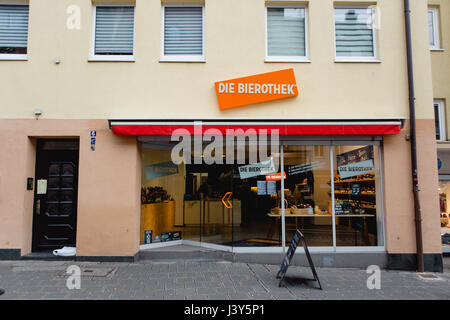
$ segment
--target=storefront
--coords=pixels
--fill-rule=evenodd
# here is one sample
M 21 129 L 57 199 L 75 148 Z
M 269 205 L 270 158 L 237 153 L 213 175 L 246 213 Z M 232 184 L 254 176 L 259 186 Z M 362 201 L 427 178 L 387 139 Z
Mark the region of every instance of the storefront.
M 440 217 L 441 233 L 442 245 L 442 249 L 444 253 L 450 253 L 450 203 L 448 203 L 448 199 L 450 199 L 450 151 L 442 148 L 443 149 L 438 149 L 438 158 L 439 180 L 439 185 L 438 189 L 439 195 Z
M 296 229 L 302 230 L 313 252 L 376 252 L 386 254 L 385 237 L 383 182 L 383 136 L 399 134 L 402 124 L 402 120 L 355 121 L 145 121 L 110 120 L 110 126 L 115 135 L 136 135 L 141 146 L 142 162 L 142 176 L 140 237 L 141 251 L 179 244 L 186 244 L 237 253 L 271 253 L 284 252 Z M 181 143 L 189 148 L 180 148 Z M 200 148 L 194 149 L 197 142 Z
M 434 112 L 430 106 L 434 97 L 442 99 L 449 95 L 434 93 L 425 0 L 413 2 L 412 9 L 415 97 L 410 97 L 406 47 L 391 45 L 405 43 L 404 7 L 392 5 L 392 1 L 380 0 L 373 10 L 345 8 L 333 1 L 307 1 L 295 4 L 284 1 L 244 1 L 196 0 L 188 4 L 183 1 L 130 1 L 128 7 L 104 5 L 110 0 L 79 2 L 84 21 L 79 31 L 59 22 L 68 5 L 64 0 L 50 5 L 41 0 L 22 7 L 17 32 L 27 54 L 9 55 L 1 62 L 3 91 L 0 124 L 0 259 L 19 259 L 51 252 L 64 246 L 76 247 L 76 259 L 100 261 L 136 261 L 144 251 L 176 244 L 190 244 L 250 261 L 279 264 L 296 227 L 302 230 L 319 266 L 364 267 L 373 264 L 392 269 L 416 269 L 423 250 L 426 271 L 442 271 L 442 250 L 438 201 Z M 355 22 L 354 38 L 364 32 L 372 41 L 352 41 L 349 47 L 337 36 L 347 22 L 345 18 Z M 421 217 L 416 217 L 412 173 L 418 174 Z M 103 30 L 110 30 L 109 47 L 96 51 L 97 45 L 103 46 Z M 182 55 L 189 46 L 179 40 L 192 31 L 186 43 L 194 43 L 189 56 Z M 49 32 L 44 42 L 34 41 L 41 29 Z M 185 32 L 177 28 L 191 20 L 197 22 Z M 417 154 L 417 167 L 410 154 L 415 143 Z M 295 39 L 281 36 L 301 29 Z M 29 28 L 21 25 L 26 14 L 30 19 Z M 414 119 L 411 111 L 409 101 L 416 101 Z M 383 16 L 383 29 L 378 27 L 378 14 Z M 125 54 L 114 54 L 126 43 Z M 442 181 L 450 173 L 440 170 Z M 177 51 L 165 50 L 177 43 Z M 55 54 L 49 64 L 48 52 Z M 356 23 L 361 18 L 371 24 Z M 449 161 L 442 157 L 443 168 Z

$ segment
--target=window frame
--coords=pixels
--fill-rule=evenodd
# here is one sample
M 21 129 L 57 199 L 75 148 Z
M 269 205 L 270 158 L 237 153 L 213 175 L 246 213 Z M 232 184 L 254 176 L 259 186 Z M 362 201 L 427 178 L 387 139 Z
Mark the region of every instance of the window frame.
M 160 57 L 159 62 L 202 62 L 200 63 L 206 62 L 205 49 L 205 6 L 202 4 L 179 4 L 168 3 L 162 4 L 161 17 L 161 34 Z M 202 7 L 202 55 L 165 55 L 165 9 L 168 7 Z
M 366 4 L 368 5 L 337 4 L 333 6 L 333 27 L 334 46 L 335 62 L 352 62 L 375 63 L 380 63 L 378 45 L 377 47 L 378 40 L 376 26 L 376 22 L 375 22 L 377 18 L 376 13 L 376 5 Z M 337 56 L 337 51 L 336 28 L 336 9 L 371 9 L 372 13 L 372 26 L 373 42 L 372 40 L 373 48 L 373 56 Z
M 265 12 L 265 62 L 290 62 L 309 63 L 311 62 L 309 54 L 309 15 L 308 6 L 305 4 L 288 4 L 284 5 L 280 4 L 266 4 L 264 12 Z M 305 56 L 269 56 L 268 51 L 268 8 L 274 8 L 283 9 L 287 8 L 304 9 L 305 13 Z
M 102 62 L 115 62 L 113 61 L 122 62 L 135 62 L 135 49 L 136 19 L 136 5 L 133 3 L 94 3 L 93 6 L 92 24 L 91 47 L 89 56 L 88 61 L 93 62 L 97 61 Z M 133 53 L 130 55 L 103 55 L 95 54 L 96 28 L 96 19 L 97 7 L 133 7 Z
M 433 103 L 433 107 L 436 108 L 437 106 L 438 110 L 438 115 L 439 119 L 437 119 L 439 123 L 439 139 L 436 139 L 436 141 L 447 141 L 446 127 L 445 108 L 444 100 L 440 99 L 434 99 Z
M 433 18 L 433 35 L 434 45 L 430 45 L 430 50 L 433 51 L 442 51 L 440 35 L 440 23 L 439 18 L 440 16 L 439 7 L 431 6 L 429 7 L 428 8 L 427 13 L 431 13 Z
M 26 61 L 28 60 L 29 42 L 29 14 L 30 6 L 28 2 L 25 3 L 21 2 L 8 1 L 4 3 L 0 3 L 2 5 L 27 6 L 28 8 L 28 16 L 27 37 L 27 45 L 26 50 L 27 48 L 27 53 L 23 54 L 7 53 L 1 53 L 0 56 L 0 61 Z

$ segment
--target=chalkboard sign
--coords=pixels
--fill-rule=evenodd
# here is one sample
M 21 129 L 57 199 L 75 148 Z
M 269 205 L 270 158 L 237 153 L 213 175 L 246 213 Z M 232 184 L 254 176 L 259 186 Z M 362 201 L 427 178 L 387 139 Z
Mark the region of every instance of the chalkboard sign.
M 314 280 L 318 282 L 321 291 L 322 288 L 317 274 L 311 257 L 304 237 L 302 233 L 298 229 L 293 237 L 292 241 L 286 254 L 282 262 L 280 269 L 277 274 L 276 279 L 280 279 L 279 286 L 280 288 L 284 278 L 291 261 L 295 253 L 297 246 L 301 240 L 306 255 L 311 269 L 314 277 Z

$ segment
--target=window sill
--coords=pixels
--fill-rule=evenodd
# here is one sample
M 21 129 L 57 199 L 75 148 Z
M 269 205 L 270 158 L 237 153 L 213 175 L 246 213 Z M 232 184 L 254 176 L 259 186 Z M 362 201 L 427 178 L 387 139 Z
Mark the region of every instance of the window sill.
M 443 48 L 430 48 L 430 51 L 435 52 L 443 52 L 446 50 Z
M 88 62 L 135 62 L 135 57 L 133 56 L 91 56 L 88 58 Z
M 264 62 L 269 63 L 311 63 L 311 60 L 305 57 L 285 57 L 287 58 L 279 57 L 266 57 L 264 61 Z
M 370 58 L 364 59 L 366 58 L 335 58 L 335 63 L 381 63 L 381 61 L 380 59 Z
M 205 63 L 206 61 L 205 57 L 161 57 L 159 60 L 159 62 L 168 62 L 181 63 L 185 62 L 194 63 Z
M 25 54 L 0 54 L 0 61 L 28 61 L 28 56 Z

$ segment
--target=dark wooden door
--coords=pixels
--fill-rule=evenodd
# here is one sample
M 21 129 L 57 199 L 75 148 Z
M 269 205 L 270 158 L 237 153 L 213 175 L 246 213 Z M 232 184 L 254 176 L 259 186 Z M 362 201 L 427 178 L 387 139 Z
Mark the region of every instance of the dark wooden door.
M 52 250 L 66 246 L 75 246 L 76 240 L 77 201 L 79 144 L 78 140 L 38 140 L 37 146 L 36 169 L 34 199 L 33 230 L 33 251 L 47 251 Z

